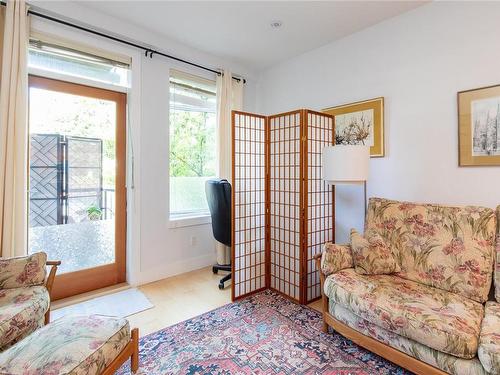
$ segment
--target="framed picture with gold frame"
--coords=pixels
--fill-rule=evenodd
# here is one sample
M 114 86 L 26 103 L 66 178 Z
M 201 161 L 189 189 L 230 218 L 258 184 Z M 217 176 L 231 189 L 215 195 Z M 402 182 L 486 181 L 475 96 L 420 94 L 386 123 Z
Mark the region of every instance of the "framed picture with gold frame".
M 459 166 L 500 166 L 500 85 L 492 86 L 458 92 L 457 96 L 458 112 L 459 142 Z
M 384 98 L 380 97 L 369 100 L 351 103 L 324 109 L 323 112 L 332 115 L 335 121 L 335 144 L 352 145 L 366 145 L 370 146 L 370 157 L 382 157 L 385 155 L 384 138 Z

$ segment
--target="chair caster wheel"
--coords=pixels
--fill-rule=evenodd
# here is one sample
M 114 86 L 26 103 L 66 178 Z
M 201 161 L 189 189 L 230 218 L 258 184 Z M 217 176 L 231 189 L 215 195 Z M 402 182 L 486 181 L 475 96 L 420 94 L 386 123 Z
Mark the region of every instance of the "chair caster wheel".
M 218 268 L 214 266 L 213 266 L 212 270 L 214 274 L 218 274 Z
M 220 290 L 223 290 L 224 288 L 224 283 L 219 283 L 218 287 L 219 287 Z

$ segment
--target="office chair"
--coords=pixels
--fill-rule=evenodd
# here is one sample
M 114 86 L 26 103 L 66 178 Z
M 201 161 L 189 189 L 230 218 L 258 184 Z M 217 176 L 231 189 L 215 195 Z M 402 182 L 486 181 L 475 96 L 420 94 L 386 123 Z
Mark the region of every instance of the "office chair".
M 217 263 L 213 267 L 213 273 L 217 274 L 219 270 L 227 271 L 231 272 L 231 267 L 230 252 L 228 258 L 227 253 L 231 246 L 231 185 L 226 179 L 211 179 L 206 181 L 205 190 L 212 221 L 212 226 L 214 238 L 217 242 Z M 232 278 L 230 273 L 220 280 L 219 285 L 219 289 L 224 289 L 224 283 Z

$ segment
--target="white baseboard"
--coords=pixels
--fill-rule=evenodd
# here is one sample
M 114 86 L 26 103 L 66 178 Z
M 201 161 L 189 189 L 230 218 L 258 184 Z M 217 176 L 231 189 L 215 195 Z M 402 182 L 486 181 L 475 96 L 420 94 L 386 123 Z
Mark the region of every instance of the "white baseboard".
M 149 283 L 170 277 L 202 268 L 212 265 L 216 263 L 216 258 L 214 254 L 208 254 L 206 255 L 181 260 L 173 263 L 158 265 L 151 269 L 141 269 L 139 274 L 136 279 L 135 286 L 137 286 Z

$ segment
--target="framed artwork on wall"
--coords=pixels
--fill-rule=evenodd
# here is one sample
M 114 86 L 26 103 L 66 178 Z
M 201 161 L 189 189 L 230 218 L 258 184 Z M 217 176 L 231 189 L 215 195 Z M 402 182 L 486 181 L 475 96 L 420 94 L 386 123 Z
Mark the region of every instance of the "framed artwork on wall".
M 377 98 L 328 108 L 322 111 L 333 116 L 335 120 L 335 144 L 352 145 L 366 145 L 370 146 L 370 157 L 383 157 L 385 152 L 384 145 L 384 97 Z
M 458 92 L 457 96 L 458 106 L 459 148 L 459 166 L 500 166 L 500 85 L 469 90 Z

